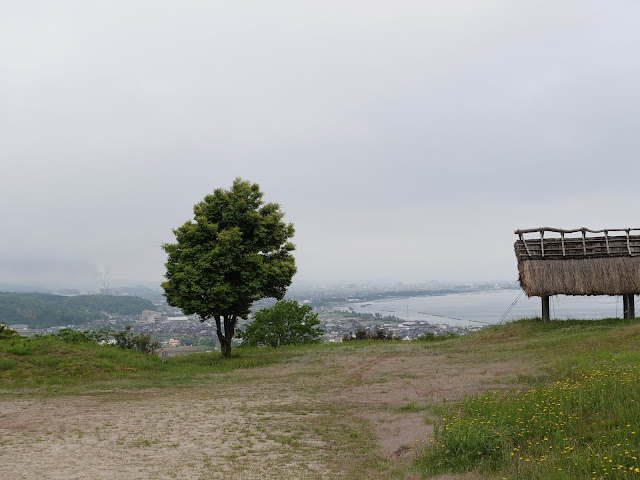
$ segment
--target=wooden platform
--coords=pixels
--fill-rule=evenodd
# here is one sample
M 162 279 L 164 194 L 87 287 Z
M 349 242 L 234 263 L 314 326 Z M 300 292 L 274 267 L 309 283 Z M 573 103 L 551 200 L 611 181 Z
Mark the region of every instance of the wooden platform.
M 546 227 L 530 229 L 516 230 L 515 234 L 519 237 L 513 246 L 518 261 L 519 281 L 527 296 L 538 296 L 542 298 L 542 316 L 544 321 L 549 321 L 549 297 L 557 294 L 572 295 L 623 295 L 624 318 L 635 318 L 634 295 L 640 294 L 640 228 L 613 229 L 593 230 L 585 228 L 569 230 Z
M 640 235 L 633 235 L 632 232 L 640 232 L 638 228 L 601 230 L 591 230 L 586 228 L 571 230 L 565 230 L 546 227 L 536 229 L 518 230 L 514 231 L 519 237 L 514 246 L 518 261 L 527 260 L 543 259 L 547 260 L 554 259 L 619 257 L 627 257 L 640 256 Z M 537 233 L 540 238 L 525 238 L 523 234 Z

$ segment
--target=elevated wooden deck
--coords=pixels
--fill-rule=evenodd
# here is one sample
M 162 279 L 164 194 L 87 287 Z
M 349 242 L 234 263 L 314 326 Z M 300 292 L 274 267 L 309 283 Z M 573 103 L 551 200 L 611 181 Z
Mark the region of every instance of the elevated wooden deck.
M 640 228 L 611 229 L 595 230 L 584 228 L 569 230 L 545 227 L 530 229 L 516 230 L 515 234 L 519 237 L 513 246 L 518 261 L 519 281 L 527 296 L 540 296 L 542 300 L 542 316 L 544 321 L 549 321 L 549 296 L 561 294 L 568 295 L 622 295 L 624 318 L 635 318 L 634 296 L 640 294 L 640 232 Z M 525 238 L 525 234 L 537 234 L 532 238 Z
M 514 246 L 518 261 L 531 260 L 573 259 L 640 256 L 640 235 L 634 235 L 630 232 L 640 232 L 640 228 L 593 230 L 585 228 L 570 230 L 566 230 L 547 227 L 532 229 L 516 230 L 515 232 L 519 237 Z M 525 238 L 523 234 L 530 234 L 537 233 L 539 238 Z

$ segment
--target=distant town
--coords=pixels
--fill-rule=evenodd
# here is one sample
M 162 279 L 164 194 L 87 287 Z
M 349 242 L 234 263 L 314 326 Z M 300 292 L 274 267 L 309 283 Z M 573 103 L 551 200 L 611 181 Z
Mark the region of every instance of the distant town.
M 428 333 L 436 335 L 452 334 L 461 335 L 483 327 L 475 326 L 459 327 L 422 321 L 410 321 L 390 315 L 360 313 L 348 305 L 396 298 L 476 292 L 519 288 L 514 282 L 482 283 L 449 283 L 432 282 L 424 284 L 410 284 L 398 283 L 390 285 L 346 284 L 325 286 L 307 285 L 291 287 L 286 297 L 312 306 L 320 319 L 325 342 L 339 342 L 360 328 L 370 330 L 381 329 L 402 340 L 409 340 Z M 68 328 L 80 331 L 87 330 L 120 330 L 130 325 L 134 332 L 149 334 L 167 349 L 191 347 L 191 350 L 215 350 L 218 344 L 214 320 L 201 322 L 198 316 L 184 315 L 182 311 L 167 304 L 160 289 L 144 287 L 130 287 L 115 289 L 102 289 L 99 293 L 115 295 L 134 295 L 151 301 L 156 310 L 145 310 L 135 315 L 107 315 L 80 325 L 58 325 L 46 328 L 35 329 L 26 324 L 7 325 L 22 335 L 50 334 Z M 51 291 L 50 293 L 70 296 L 89 293 L 75 290 Z M 254 311 L 272 305 L 274 300 L 266 299 L 255 303 Z M 241 319 L 237 328 L 242 329 L 247 322 Z

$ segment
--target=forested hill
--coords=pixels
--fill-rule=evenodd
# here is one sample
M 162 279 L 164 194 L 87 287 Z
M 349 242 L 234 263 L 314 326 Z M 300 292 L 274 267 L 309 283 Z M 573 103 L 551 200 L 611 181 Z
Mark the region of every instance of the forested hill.
M 38 293 L 18 293 L 0 292 L 0 323 L 11 324 L 26 324 L 31 328 L 44 328 L 52 326 L 73 324 L 80 325 L 104 316 L 104 312 L 117 315 L 131 315 L 138 314 L 145 310 L 155 310 L 154 305 L 148 300 L 133 296 L 94 295 L 63 296 Z

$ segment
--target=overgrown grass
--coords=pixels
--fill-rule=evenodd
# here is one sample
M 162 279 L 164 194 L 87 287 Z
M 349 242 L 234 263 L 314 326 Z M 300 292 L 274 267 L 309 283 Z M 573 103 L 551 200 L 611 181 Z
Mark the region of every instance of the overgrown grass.
M 102 346 L 92 342 L 68 343 L 51 335 L 32 338 L 11 338 L 0 342 L 0 391 L 16 391 L 22 389 L 40 389 L 48 391 L 62 391 L 70 393 L 89 388 L 143 388 L 155 386 L 180 385 L 202 381 L 204 376 L 215 377 L 235 370 L 270 365 L 297 356 L 301 352 L 291 349 L 245 349 L 233 351 L 231 359 L 222 360 L 219 353 L 203 353 L 172 357 L 165 363 L 157 356 L 110 346 Z M 221 377 L 220 381 L 230 381 Z
M 542 323 L 534 321 L 524 321 L 482 332 L 484 337 L 502 335 L 513 339 L 512 351 L 543 353 L 554 367 L 545 383 L 506 393 L 495 393 L 472 397 L 442 406 L 430 447 L 417 458 L 418 467 L 427 475 L 445 472 L 478 471 L 504 478 L 533 479 L 620 478 L 640 478 L 640 336 L 639 323 L 609 319 L 601 321 L 575 321 Z
M 328 351 L 338 349 L 346 351 L 364 349 L 380 342 L 368 341 L 357 341 L 347 345 L 331 343 L 300 346 L 285 346 L 277 348 L 234 348 L 230 359 L 222 359 L 219 352 L 190 354 L 170 357 L 165 364 L 159 356 L 108 346 L 103 346 L 91 341 L 70 342 L 56 336 L 49 335 L 30 338 L 17 336 L 0 341 L 0 393 L 26 391 L 35 389 L 51 393 L 73 394 L 92 389 L 129 389 L 200 384 L 205 381 L 226 383 L 251 380 L 251 375 L 231 375 L 237 370 L 257 368 L 283 362 L 290 362 L 313 351 Z

